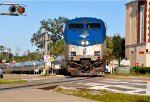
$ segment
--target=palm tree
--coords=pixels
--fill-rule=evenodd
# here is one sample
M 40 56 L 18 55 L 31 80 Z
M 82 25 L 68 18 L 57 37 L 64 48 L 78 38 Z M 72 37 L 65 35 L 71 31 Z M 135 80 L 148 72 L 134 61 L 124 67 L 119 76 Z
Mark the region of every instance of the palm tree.
M 0 60 L 4 59 L 5 56 L 4 55 L 5 47 L 1 45 L 0 46 Z
M 5 47 L 1 45 L 0 46 L 0 51 L 1 53 L 5 51 Z

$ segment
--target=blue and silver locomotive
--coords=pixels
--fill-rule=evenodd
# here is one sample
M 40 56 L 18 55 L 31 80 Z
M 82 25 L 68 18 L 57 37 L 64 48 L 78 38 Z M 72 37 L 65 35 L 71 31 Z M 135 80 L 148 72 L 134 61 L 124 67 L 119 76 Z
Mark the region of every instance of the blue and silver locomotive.
M 99 73 L 104 72 L 105 68 L 105 56 L 106 50 L 105 46 L 106 30 L 104 22 L 102 20 L 95 18 L 88 17 L 84 17 L 82 18 L 77 18 L 70 20 L 66 23 L 64 32 L 65 46 L 65 55 L 67 67 L 67 71 L 73 75 L 77 76 L 84 75 L 89 75 L 89 76 L 101 74 Z

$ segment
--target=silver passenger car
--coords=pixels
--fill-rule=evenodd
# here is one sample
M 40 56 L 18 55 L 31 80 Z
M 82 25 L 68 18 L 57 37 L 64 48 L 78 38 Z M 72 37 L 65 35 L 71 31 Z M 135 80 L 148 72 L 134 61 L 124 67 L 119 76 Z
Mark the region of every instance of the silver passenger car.
M 3 78 L 3 71 L 0 67 L 0 78 Z

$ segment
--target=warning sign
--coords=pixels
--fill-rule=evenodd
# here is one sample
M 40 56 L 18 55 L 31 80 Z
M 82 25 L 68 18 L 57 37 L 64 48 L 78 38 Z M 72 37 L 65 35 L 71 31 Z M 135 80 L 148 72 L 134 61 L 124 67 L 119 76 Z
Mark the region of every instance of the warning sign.
M 140 65 L 139 61 L 138 63 L 137 61 L 135 64 L 136 67 L 139 67 Z

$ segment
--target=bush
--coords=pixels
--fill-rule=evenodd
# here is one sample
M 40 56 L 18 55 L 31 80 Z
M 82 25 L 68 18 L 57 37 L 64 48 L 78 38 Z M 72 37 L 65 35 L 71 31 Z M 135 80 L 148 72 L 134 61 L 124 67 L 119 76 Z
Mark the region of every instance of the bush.
M 133 71 L 136 73 L 141 74 L 150 74 L 150 67 L 133 67 Z

